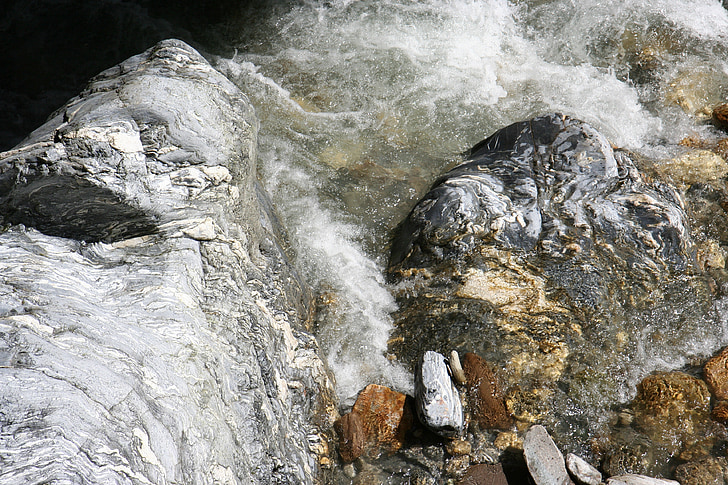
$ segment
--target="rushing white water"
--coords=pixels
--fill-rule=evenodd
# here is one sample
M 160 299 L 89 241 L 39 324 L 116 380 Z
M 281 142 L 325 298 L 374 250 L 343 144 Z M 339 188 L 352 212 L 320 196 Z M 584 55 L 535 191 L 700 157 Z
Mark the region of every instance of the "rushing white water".
M 504 125 L 549 111 L 560 111 L 591 123 L 616 145 L 654 155 L 670 153 L 682 138 L 694 133 L 712 137 L 711 129 L 703 124 L 703 109 L 725 99 L 728 92 L 728 13 L 718 0 L 524 1 L 476 0 L 342 0 L 277 6 L 252 12 L 255 21 L 242 26 L 238 55 L 217 65 L 249 93 L 261 119 L 260 175 L 274 199 L 305 272 L 331 302 L 318 321 L 318 334 L 337 379 L 340 398 L 347 403 L 369 382 L 381 382 L 406 391 L 411 384 L 406 372 L 385 356 L 394 304 L 381 275 L 391 231 L 434 178 L 464 150 Z

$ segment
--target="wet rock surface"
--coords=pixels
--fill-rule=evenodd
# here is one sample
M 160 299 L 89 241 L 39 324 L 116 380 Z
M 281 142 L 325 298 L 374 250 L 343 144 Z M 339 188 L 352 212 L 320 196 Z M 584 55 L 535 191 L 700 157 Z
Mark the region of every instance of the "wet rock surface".
M 675 472 L 675 478 L 682 485 L 723 485 L 725 482 L 725 475 L 728 470 L 728 463 L 725 457 L 709 457 L 699 460 L 693 461 L 679 465 Z
M 371 384 L 360 393 L 351 411 L 343 416 L 335 425 L 339 438 L 339 447 L 342 458 L 345 462 L 352 462 L 364 453 L 376 457 L 383 451 L 391 453 L 397 451 L 405 445 L 407 433 L 411 430 L 414 424 L 413 403 L 411 398 L 383 386 Z
M 5 452 L 0 474 L 6 483 L 66 482 L 71 483 L 312 483 L 322 477 L 319 465 L 330 458 L 323 431 L 329 429 L 336 414 L 332 388 L 314 338 L 305 331 L 309 293 L 280 248 L 278 226 L 254 174 L 258 123 L 247 98 L 188 45 L 171 39 L 104 72 L 14 150 L 0 154 L 0 275 L 0 394 L 3 398 L 0 446 Z
M 687 362 L 705 357 L 702 352 L 718 345 L 721 325 L 714 303 L 714 288 L 697 265 L 695 244 L 681 194 L 670 185 L 643 177 L 628 153 L 613 149 L 609 142 L 588 124 L 554 113 L 508 126 L 472 148 L 464 162 L 438 179 L 398 229 L 393 242 L 389 270 L 399 305 L 391 348 L 396 355 L 412 366 L 424 350 L 474 352 L 492 364 L 495 375 L 504 383 L 506 409 L 521 427 L 538 422 L 547 425 L 559 446 L 590 458 L 589 437 L 605 433 L 615 403 L 624 401 L 637 383 L 661 362 Z
M 462 365 L 466 382 L 469 403 L 472 407 L 473 418 L 482 429 L 508 429 L 514 424 L 506 408 L 503 394 L 496 377 L 485 360 L 473 353 L 466 353 L 463 357 Z
M 722 401 L 728 400 L 728 347 L 725 348 L 717 355 L 708 360 L 703 369 L 704 378 L 711 393 L 717 400 Z
M 607 481 L 607 485 L 680 485 L 678 481 L 670 480 L 648 477 L 648 476 L 633 474 L 627 474 L 614 477 L 610 477 Z

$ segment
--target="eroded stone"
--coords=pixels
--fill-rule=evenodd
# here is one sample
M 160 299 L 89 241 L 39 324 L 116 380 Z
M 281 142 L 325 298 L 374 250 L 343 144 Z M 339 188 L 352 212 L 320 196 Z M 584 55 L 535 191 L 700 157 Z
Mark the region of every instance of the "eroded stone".
M 422 423 L 436 433 L 446 437 L 458 437 L 464 430 L 464 418 L 459 394 L 449 375 L 448 368 L 443 355 L 436 352 L 426 351 L 423 355 L 417 367 L 415 378 L 415 397 L 417 413 Z

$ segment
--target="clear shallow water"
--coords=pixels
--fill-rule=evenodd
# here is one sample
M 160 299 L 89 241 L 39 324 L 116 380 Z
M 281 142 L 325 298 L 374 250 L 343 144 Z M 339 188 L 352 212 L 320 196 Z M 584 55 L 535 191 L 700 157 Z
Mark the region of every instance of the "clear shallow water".
M 502 126 L 549 111 L 560 111 L 593 124 L 616 145 L 658 158 L 675 152 L 677 143 L 687 135 L 716 136 L 704 122 L 704 109 L 725 100 L 728 93 L 728 13 L 719 1 L 506 1 L 430 0 L 418 2 L 347 0 L 276 5 L 251 11 L 250 21 L 241 25 L 238 52 L 232 59 L 220 59 L 218 66 L 250 95 L 261 121 L 259 154 L 260 176 L 274 198 L 303 271 L 327 298 L 317 323 L 317 334 L 335 372 L 341 402 L 351 404 L 358 391 L 372 381 L 409 391 L 412 378 L 387 356 L 387 340 L 392 328 L 393 300 L 382 275 L 392 230 L 439 173 L 460 160 L 457 155 Z M 687 364 L 687 356 L 708 354 L 727 341 L 724 335 L 712 335 L 693 343 L 689 350 L 643 358 L 649 367 L 636 370 L 634 379 L 655 368 L 675 368 Z

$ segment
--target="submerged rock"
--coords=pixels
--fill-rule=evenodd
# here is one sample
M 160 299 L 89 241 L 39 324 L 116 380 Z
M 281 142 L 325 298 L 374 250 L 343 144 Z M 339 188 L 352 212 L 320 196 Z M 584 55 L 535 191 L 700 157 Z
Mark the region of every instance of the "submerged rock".
M 632 474 L 619 475 L 621 476 L 610 477 L 607 481 L 607 485 L 680 485 L 678 481 L 648 477 L 648 476 Z
M 726 471 L 728 471 L 728 462 L 725 457 L 707 457 L 700 460 L 693 461 L 679 465 L 675 471 L 675 478 L 679 481 L 681 485 L 722 485 L 725 483 L 724 478 Z
M 436 352 L 429 351 L 424 353 L 419 363 L 415 375 L 415 398 L 417 414 L 422 423 L 434 432 L 442 436 L 452 438 L 457 437 L 463 432 L 465 424 L 459 393 L 451 379 L 444 356 Z
M 696 263 L 696 250 L 680 193 L 669 185 L 644 179 L 627 152 L 615 150 L 604 137 L 588 124 L 556 113 L 509 125 L 472 148 L 465 162 L 440 177 L 400 225 L 393 241 L 389 269 L 399 306 L 391 350 L 412 366 L 422 351 L 470 350 L 486 359 L 506 387 L 506 408 L 520 423 L 546 423 L 557 441 L 587 457 L 589 436 L 605 431 L 612 406 L 660 362 L 685 362 L 720 344 L 721 329 L 710 285 Z
M 13 483 L 61 482 L 76 483 L 312 483 L 321 478 L 317 467 L 328 458 L 322 431 L 330 428 L 335 413 L 333 390 L 313 337 L 305 331 L 309 293 L 280 248 L 277 227 L 265 195 L 256 182 L 255 165 L 258 123 L 247 97 L 186 44 L 170 39 L 98 75 L 79 96 L 70 101 L 20 145 L 0 155 L 0 349 L 0 394 L 3 398 L 0 446 L 4 451 L 0 482 Z
M 470 467 L 459 483 L 459 485 L 508 485 L 508 479 L 501 464 L 481 464 Z
M 483 359 L 472 353 L 465 353 L 462 365 L 467 384 L 468 396 L 468 401 L 472 406 L 473 419 L 477 422 L 482 429 L 507 429 L 512 426 L 513 421 L 506 409 L 504 398 L 496 377 L 491 370 L 489 364 Z

